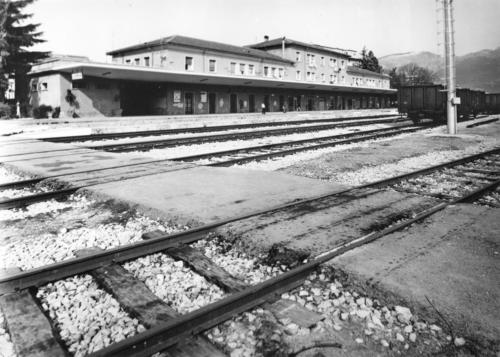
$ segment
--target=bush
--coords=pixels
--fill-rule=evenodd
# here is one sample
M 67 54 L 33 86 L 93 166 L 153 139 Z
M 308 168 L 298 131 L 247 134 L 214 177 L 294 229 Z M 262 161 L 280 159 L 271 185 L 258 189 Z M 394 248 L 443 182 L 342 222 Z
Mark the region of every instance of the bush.
M 59 118 L 60 114 L 60 110 L 61 111 L 59 106 L 57 107 L 55 107 L 53 112 L 52 113 L 52 118 Z
M 12 106 L 6 103 L 0 103 L 0 118 L 9 118 L 13 117 L 12 114 Z
M 39 119 L 48 118 L 50 113 L 54 110 L 53 109 L 50 105 L 43 105 L 43 104 L 39 106 L 34 108 L 33 109 L 33 116 L 35 119 Z

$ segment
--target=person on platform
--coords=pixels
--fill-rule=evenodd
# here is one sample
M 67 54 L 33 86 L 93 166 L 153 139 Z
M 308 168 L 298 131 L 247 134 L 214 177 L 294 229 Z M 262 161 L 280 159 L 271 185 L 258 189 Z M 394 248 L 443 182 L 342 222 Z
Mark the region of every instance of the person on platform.
M 262 114 L 265 114 L 266 112 L 266 107 L 265 103 L 262 103 L 261 106 L 262 110 Z

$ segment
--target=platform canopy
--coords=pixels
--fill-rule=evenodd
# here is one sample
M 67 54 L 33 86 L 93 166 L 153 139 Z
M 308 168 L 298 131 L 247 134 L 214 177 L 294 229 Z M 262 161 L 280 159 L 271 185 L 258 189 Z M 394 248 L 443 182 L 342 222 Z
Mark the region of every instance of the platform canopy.
M 58 60 L 46 62 L 35 66 L 29 74 L 35 76 L 52 73 L 59 73 L 78 74 L 79 79 L 87 76 L 121 80 L 152 82 L 167 82 L 232 86 L 246 87 L 258 87 L 284 89 L 294 89 L 335 91 L 364 93 L 368 92 L 373 93 L 390 94 L 397 91 L 394 89 L 389 89 L 340 85 L 336 84 L 318 83 L 285 80 L 252 76 L 225 75 L 194 72 L 177 71 L 167 70 L 161 68 L 147 67 L 109 63 L 104 63 L 84 61 L 67 61 Z

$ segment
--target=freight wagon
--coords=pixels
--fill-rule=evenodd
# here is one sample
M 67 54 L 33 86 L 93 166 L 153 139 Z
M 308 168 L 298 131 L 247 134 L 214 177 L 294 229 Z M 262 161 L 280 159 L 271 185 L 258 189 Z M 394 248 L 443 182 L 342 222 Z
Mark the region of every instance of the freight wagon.
M 398 89 L 398 110 L 401 115 L 405 115 L 416 123 L 422 119 L 426 118 L 443 123 L 446 119 L 446 113 L 447 93 L 443 85 L 435 84 L 427 85 L 403 86 Z M 471 90 L 467 88 L 458 88 L 455 93 L 460 99 L 460 103 L 457 107 L 457 114 L 458 118 L 466 119 L 486 111 L 486 97 L 484 91 L 475 90 Z
M 500 113 L 500 93 L 487 93 L 485 96 L 485 107 L 486 107 L 485 111 L 490 114 L 496 114 Z

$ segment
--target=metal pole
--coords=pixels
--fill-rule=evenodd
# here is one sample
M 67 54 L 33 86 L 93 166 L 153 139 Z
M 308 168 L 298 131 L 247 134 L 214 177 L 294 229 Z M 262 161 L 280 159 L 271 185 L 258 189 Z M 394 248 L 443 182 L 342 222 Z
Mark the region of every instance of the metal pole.
M 457 115 L 455 103 L 456 88 L 455 83 L 455 69 L 454 46 L 453 21 L 452 6 L 453 0 L 443 0 L 444 7 L 445 35 L 445 59 L 447 83 L 447 117 L 448 133 L 453 135 L 457 134 Z

